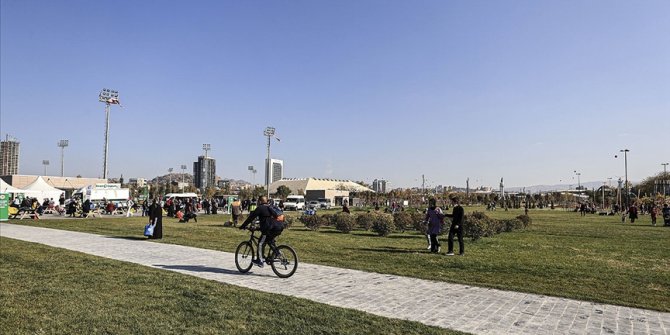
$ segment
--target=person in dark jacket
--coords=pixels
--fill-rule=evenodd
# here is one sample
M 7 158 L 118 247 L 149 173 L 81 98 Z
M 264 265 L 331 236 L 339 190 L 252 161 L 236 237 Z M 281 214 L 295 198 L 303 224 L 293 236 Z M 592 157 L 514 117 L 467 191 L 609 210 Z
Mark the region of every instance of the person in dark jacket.
M 436 199 L 432 198 L 429 201 L 429 207 L 426 213 L 425 219 L 428 223 L 427 235 L 429 235 L 430 249 L 431 253 L 437 253 L 440 249 L 440 245 L 437 237 L 441 230 L 442 226 L 443 220 L 445 216 L 440 208 L 436 206 Z
M 257 218 L 259 219 L 261 235 L 259 239 L 257 251 L 257 259 L 252 262 L 259 267 L 263 267 L 264 261 L 262 253 L 264 243 L 265 244 L 270 244 L 277 235 L 272 229 L 274 220 L 277 218 L 276 214 L 268 207 L 268 200 L 266 196 L 262 196 L 258 198 L 259 205 L 250 213 L 239 229 L 243 230 Z
M 155 224 L 153 235 L 148 238 L 155 239 L 162 239 L 162 224 L 163 210 L 158 199 L 154 199 L 153 203 L 149 208 L 149 213 L 150 223 Z
M 464 210 L 461 206 L 459 202 L 459 198 L 455 197 L 451 199 L 454 204 L 451 216 L 450 214 L 445 215 L 450 218 L 452 221 L 448 237 L 448 249 L 447 256 L 454 256 L 453 249 L 453 239 L 455 233 L 458 239 L 459 245 L 459 255 L 464 256 L 463 226 L 464 216 Z

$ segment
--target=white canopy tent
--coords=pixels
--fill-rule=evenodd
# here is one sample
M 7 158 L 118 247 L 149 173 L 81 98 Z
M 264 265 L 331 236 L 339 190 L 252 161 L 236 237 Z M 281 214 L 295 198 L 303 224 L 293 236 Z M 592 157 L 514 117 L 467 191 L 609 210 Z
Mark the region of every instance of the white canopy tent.
M 0 193 L 24 193 L 24 191 L 23 190 L 12 186 L 5 182 L 4 180 L 0 179 Z
M 50 199 L 54 199 L 54 201 L 58 201 L 60 195 L 64 193 L 64 191 L 51 186 L 39 175 L 36 180 L 32 183 L 26 186 L 22 191 L 27 197 L 32 197 L 36 198 L 40 201 L 46 198 Z

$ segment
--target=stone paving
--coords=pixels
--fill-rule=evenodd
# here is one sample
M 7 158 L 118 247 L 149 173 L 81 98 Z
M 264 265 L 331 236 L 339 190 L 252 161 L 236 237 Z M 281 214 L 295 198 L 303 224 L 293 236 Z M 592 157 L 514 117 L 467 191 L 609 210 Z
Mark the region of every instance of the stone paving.
M 301 263 L 295 275 L 288 279 L 279 279 L 268 266 L 262 269 L 254 267 L 249 274 L 240 274 L 236 269 L 232 253 L 137 240 L 2 223 L 0 227 L 0 236 L 19 240 L 28 241 L 185 274 L 247 288 L 298 297 L 334 306 L 354 309 L 385 317 L 417 321 L 424 324 L 478 334 L 670 334 L 670 313 L 610 305 L 463 285 Z

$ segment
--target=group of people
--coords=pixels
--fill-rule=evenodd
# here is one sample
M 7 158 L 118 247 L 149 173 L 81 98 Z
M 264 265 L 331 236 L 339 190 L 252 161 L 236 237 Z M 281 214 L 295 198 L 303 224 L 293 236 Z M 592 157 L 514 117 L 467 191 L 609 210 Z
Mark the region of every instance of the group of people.
M 428 249 L 433 253 L 439 253 L 440 249 L 440 244 L 438 240 L 438 236 L 442 230 L 445 223 L 445 218 L 451 218 L 451 223 L 449 227 L 448 242 L 448 250 L 446 255 L 450 256 L 454 256 L 454 236 L 457 237 L 459 244 L 459 255 L 464 256 L 463 226 L 464 216 L 464 209 L 460 204 L 459 197 L 453 197 L 451 200 L 454 206 L 451 214 L 444 213 L 441 208 L 437 207 L 435 198 L 429 199 L 429 206 L 426 212 L 425 220 L 427 223 L 427 231 Z

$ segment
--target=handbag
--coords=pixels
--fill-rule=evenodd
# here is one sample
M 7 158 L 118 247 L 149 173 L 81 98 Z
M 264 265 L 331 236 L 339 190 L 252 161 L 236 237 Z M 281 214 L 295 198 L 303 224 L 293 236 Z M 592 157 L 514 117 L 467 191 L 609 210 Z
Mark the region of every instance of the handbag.
M 144 232 L 144 236 L 149 236 L 147 237 L 153 236 L 154 232 L 155 224 L 149 223 L 145 226 Z

